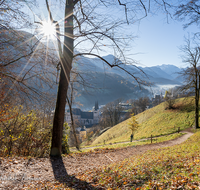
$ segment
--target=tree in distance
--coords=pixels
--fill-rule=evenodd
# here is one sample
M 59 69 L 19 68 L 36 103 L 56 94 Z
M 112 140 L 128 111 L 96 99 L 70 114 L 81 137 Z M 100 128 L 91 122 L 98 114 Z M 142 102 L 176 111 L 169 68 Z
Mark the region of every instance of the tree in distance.
M 194 40 L 194 45 L 191 44 L 191 40 L 189 39 L 185 39 L 185 44 L 184 46 L 180 48 L 183 53 L 182 60 L 185 63 L 189 66 L 180 73 L 185 79 L 185 85 L 181 86 L 180 89 L 182 91 L 191 93 L 191 92 L 195 93 L 195 127 L 196 129 L 199 128 L 199 99 L 200 79 L 200 48 L 197 42 L 195 41 Z
M 165 93 L 164 97 L 166 106 L 166 109 L 174 109 L 175 99 L 172 95 L 172 93 L 170 93 L 170 92 L 166 90 Z
M 130 130 L 131 128 L 132 134 L 133 136 L 134 134 L 134 132 L 137 131 L 137 130 L 139 127 L 138 121 L 137 123 L 135 116 L 134 117 L 134 113 L 132 113 L 131 116 L 130 122 L 128 123 Z
M 109 127 L 113 127 L 113 126 L 118 124 L 121 120 L 122 113 L 123 109 L 123 107 L 119 104 L 121 101 L 122 100 L 118 99 L 112 102 L 110 102 L 103 107 L 101 120 L 100 121 L 100 125 L 104 127 L 103 128 Z

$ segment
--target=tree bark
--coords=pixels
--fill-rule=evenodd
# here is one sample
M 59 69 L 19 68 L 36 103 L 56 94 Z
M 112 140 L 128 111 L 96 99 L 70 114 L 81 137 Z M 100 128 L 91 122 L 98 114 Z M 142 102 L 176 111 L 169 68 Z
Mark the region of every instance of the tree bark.
M 199 92 L 198 85 L 199 87 L 198 82 L 199 82 L 198 77 L 198 72 L 196 68 L 195 79 L 196 80 L 195 83 L 196 81 L 195 88 L 195 127 L 196 129 L 199 128 Z
M 73 36 L 73 10 L 74 6 L 73 4 L 73 0 L 66 0 L 65 8 L 64 33 L 65 34 L 64 39 L 64 43 L 62 57 L 60 58 L 61 68 L 59 83 L 57 97 L 56 107 L 54 115 L 53 126 L 52 137 L 51 150 L 50 155 L 53 156 L 61 156 L 62 152 L 62 146 L 63 128 L 65 113 L 66 100 L 68 87 L 69 86 L 71 67 L 72 69 L 73 51 L 73 41 L 74 43 Z
M 73 117 L 72 102 L 72 98 L 71 96 L 71 102 L 70 102 L 68 97 L 67 99 L 68 103 L 70 112 L 71 121 L 71 125 L 74 137 L 77 150 L 80 150 L 79 145 L 78 139 L 76 134 L 75 125 Z

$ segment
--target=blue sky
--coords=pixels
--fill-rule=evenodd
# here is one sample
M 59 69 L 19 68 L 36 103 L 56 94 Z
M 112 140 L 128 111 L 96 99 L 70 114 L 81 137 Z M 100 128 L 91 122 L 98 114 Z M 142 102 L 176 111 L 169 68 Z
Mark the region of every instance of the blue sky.
M 165 64 L 170 64 L 175 65 L 179 67 L 185 67 L 186 65 L 182 63 L 181 54 L 179 47 L 184 44 L 184 36 L 188 36 L 189 33 L 191 35 L 199 30 L 196 26 L 191 26 L 186 29 L 183 29 L 183 23 L 174 20 L 170 20 L 167 24 L 166 18 L 162 15 L 157 15 L 159 16 L 148 17 L 141 21 L 139 25 L 133 27 L 133 31 L 135 31 L 138 37 L 133 44 L 133 48 L 132 53 L 141 53 L 131 57 L 139 61 L 142 67 L 148 66 L 153 66 Z
M 147 67 L 165 64 L 170 64 L 175 65 L 179 67 L 186 67 L 186 65 L 182 63 L 181 57 L 181 53 L 179 47 L 184 44 L 184 36 L 188 36 L 189 32 L 191 34 L 198 31 L 198 28 L 195 26 L 191 26 L 187 29 L 183 29 L 183 23 L 177 21 L 171 20 L 167 24 L 166 18 L 161 12 L 156 16 L 149 16 L 141 20 L 140 24 L 136 24 L 129 28 L 129 32 L 133 34 L 138 37 L 130 44 L 131 50 L 127 54 L 133 59 L 139 62 L 139 65 L 143 67 Z M 45 1 L 40 1 L 40 10 L 37 12 L 42 12 L 41 16 L 46 15 L 45 6 Z M 63 15 L 60 15 L 58 10 L 56 10 L 56 13 L 59 19 Z M 109 54 L 112 52 L 108 52 Z M 55 9 L 54 12 L 55 13 Z

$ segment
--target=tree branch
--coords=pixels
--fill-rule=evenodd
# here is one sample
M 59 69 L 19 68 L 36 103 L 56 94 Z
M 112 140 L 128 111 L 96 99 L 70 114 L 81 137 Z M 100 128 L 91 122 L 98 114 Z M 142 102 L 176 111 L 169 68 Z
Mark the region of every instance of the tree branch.
M 121 5 L 125 7 L 125 12 L 127 24 L 129 24 L 127 12 L 127 9 L 126 4 L 121 3 L 121 2 L 122 1 L 118 0 L 119 5 Z M 140 1 L 141 1 L 142 0 L 140 0 Z
M 110 63 L 100 56 L 96 54 L 90 53 L 80 53 L 76 54 L 72 57 L 75 57 L 83 55 L 89 55 L 97 57 L 107 64 L 109 66 L 112 68 L 115 67 L 117 67 L 125 72 L 129 75 L 133 77 L 139 85 L 143 84 L 141 85 L 148 85 L 144 82 L 146 81 L 141 81 L 137 80 L 140 79 L 136 77 L 131 73 L 125 69 L 118 65 L 114 65 L 110 64 Z

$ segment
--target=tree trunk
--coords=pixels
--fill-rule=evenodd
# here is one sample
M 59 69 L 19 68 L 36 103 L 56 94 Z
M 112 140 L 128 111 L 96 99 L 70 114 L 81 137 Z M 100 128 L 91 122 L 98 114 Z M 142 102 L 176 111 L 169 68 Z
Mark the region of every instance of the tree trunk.
M 198 112 L 197 110 L 198 116 L 198 124 L 197 128 L 200 128 L 199 125 L 199 97 L 200 93 L 199 95 L 200 87 L 200 76 L 198 71 L 198 90 L 197 88 L 198 92 L 198 104 L 197 102 L 198 108 Z
M 64 32 L 65 36 L 64 37 L 64 45 L 63 49 L 62 58 L 60 58 L 61 66 L 61 70 L 58 89 L 56 107 L 54 115 L 53 126 L 52 137 L 51 150 L 50 155 L 53 156 L 61 156 L 62 152 L 62 146 L 63 128 L 65 113 L 66 100 L 68 87 L 69 86 L 71 67 L 72 69 L 73 51 L 73 6 L 73 0 L 66 0 L 65 10 L 65 14 L 64 27 L 65 25 Z
M 74 137 L 76 146 L 77 149 L 80 150 L 79 145 L 78 139 L 76 134 L 75 125 L 73 118 L 72 102 L 72 98 L 71 96 L 71 101 L 70 103 L 68 96 L 67 99 L 69 107 L 71 120 L 71 125 Z
M 196 129 L 199 128 L 199 96 L 198 81 L 199 83 L 198 77 L 198 73 L 196 70 L 195 78 L 196 82 L 195 87 L 195 127 Z

